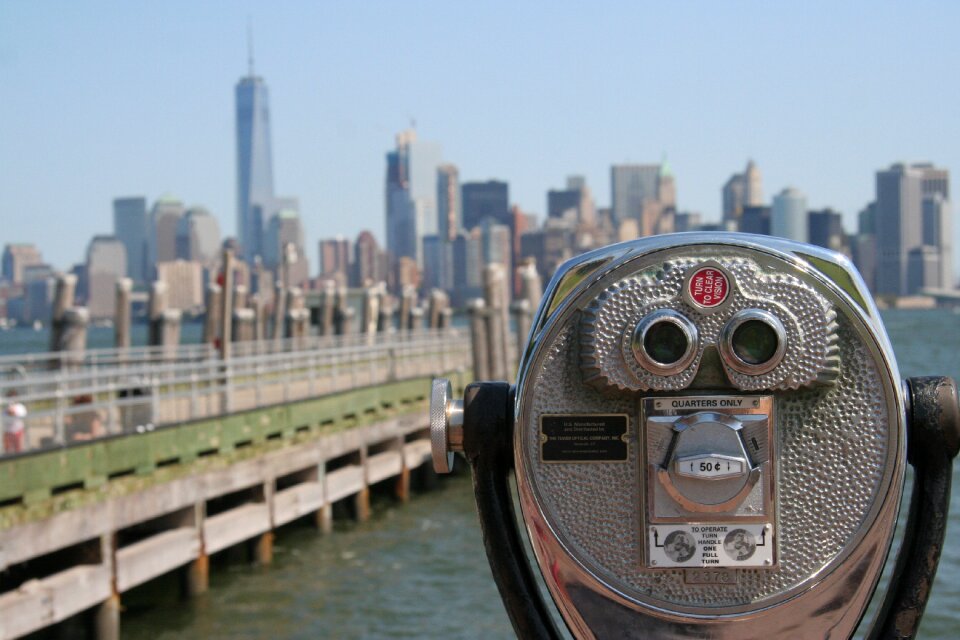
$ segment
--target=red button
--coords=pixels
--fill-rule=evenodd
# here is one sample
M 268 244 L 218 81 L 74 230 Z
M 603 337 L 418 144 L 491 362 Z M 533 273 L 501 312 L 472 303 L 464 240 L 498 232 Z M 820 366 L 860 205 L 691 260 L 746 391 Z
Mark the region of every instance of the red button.
M 715 307 L 723 303 L 729 294 L 729 281 L 725 274 L 717 268 L 711 267 L 704 267 L 697 270 L 688 281 L 688 291 L 692 300 L 701 307 L 710 308 Z

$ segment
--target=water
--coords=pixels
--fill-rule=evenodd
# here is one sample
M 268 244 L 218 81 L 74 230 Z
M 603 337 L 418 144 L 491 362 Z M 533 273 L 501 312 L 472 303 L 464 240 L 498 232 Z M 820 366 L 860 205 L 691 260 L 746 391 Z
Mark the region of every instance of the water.
M 334 536 L 321 537 L 305 525 L 292 525 L 277 532 L 274 565 L 264 568 L 251 566 L 241 560 L 211 563 L 211 592 L 190 602 L 179 601 L 173 578 L 159 580 L 124 596 L 123 638 L 182 638 L 513 638 L 513 634 L 488 568 L 467 475 L 443 479 L 438 490 L 415 496 L 410 504 L 400 507 L 387 498 L 375 502 L 373 518 L 364 524 L 339 521 Z M 960 316 L 946 311 L 888 311 L 883 315 L 904 377 L 941 373 L 960 379 Z M 955 638 L 960 634 L 960 498 L 960 490 L 953 492 L 951 523 L 936 583 L 921 628 L 921 638 Z
M 49 329 L 45 327 L 38 330 L 26 326 L 0 331 L 0 355 L 15 354 L 22 354 L 49 351 Z M 110 348 L 114 347 L 114 329 L 109 326 L 89 326 L 87 333 L 87 345 L 88 349 Z M 181 324 L 181 342 L 185 344 L 197 344 L 202 340 L 203 326 L 202 321 L 187 321 Z M 143 323 L 134 323 L 131 328 L 131 343 L 133 347 L 146 345 L 148 336 L 147 325 Z

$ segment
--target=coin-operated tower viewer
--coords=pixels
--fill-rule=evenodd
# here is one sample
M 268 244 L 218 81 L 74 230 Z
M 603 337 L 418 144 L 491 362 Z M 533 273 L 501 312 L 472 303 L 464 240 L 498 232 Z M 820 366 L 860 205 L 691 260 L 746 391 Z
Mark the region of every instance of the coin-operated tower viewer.
M 844 256 L 812 246 L 745 234 L 680 234 L 639 240 L 595 251 L 566 263 L 553 278 L 534 322 L 515 387 L 495 382 L 473 383 L 460 402 L 444 379 L 433 381 L 431 412 L 434 466 L 448 472 L 458 451 L 469 461 L 490 565 L 515 629 L 520 637 L 560 637 L 548 604 L 541 598 L 534 571 L 538 569 L 567 628 L 577 638 L 839 638 L 853 635 L 877 586 L 894 534 L 908 461 L 915 469 L 914 490 L 903 545 L 872 632 L 875 637 L 913 637 L 933 582 L 946 525 L 952 460 L 959 446 L 957 387 L 950 378 L 901 379 L 880 317 L 859 275 Z M 514 514 L 508 474 L 513 469 L 522 512 Z M 529 537 L 534 557 L 526 558 L 518 520 Z

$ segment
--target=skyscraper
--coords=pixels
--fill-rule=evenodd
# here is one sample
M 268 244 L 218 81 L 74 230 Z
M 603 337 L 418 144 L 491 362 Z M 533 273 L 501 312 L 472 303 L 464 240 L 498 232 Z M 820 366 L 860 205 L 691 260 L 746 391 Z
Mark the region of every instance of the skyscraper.
M 262 245 L 265 224 L 273 213 L 274 202 L 268 90 L 264 80 L 254 74 L 253 63 L 251 54 L 248 75 L 239 80 L 235 88 L 237 156 L 237 234 L 243 256 L 252 263 L 254 257 L 262 254 Z
M 494 180 L 483 182 L 476 182 L 464 183 L 461 190 L 462 194 L 463 227 L 468 230 L 478 226 L 487 218 L 492 218 L 497 224 L 510 225 L 509 188 L 508 183 Z
M 438 180 L 438 167 L 441 161 L 441 149 L 438 144 L 417 139 L 416 131 L 410 129 L 397 134 L 395 150 L 387 152 L 386 199 L 386 215 L 387 247 L 394 259 L 409 257 L 415 260 L 417 266 L 422 268 L 422 240 L 425 235 L 437 234 L 439 226 L 437 212 Z
M 644 202 L 657 200 L 659 189 L 658 184 L 661 171 L 661 166 L 654 164 L 629 164 L 625 165 L 612 165 L 611 170 L 611 198 L 613 222 L 617 224 L 626 219 L 640 220 L 642 215 Z
M 749 160 L 743 173 L 733 174 L 725 184 L 722 190 L 722 204 L 723 222 L 733 221 L 739 223 L 744 207 L 758 207 L 763 205 L 762 182 L 762 177 L 759 170 L 753 161 Z
M 897 164 L 876 173 L 876 203 L 875 214 L 877 253 L 877 271 L 876 294 L 907 295 L 918 292 L 919 285 L 948 280 L 940 286 L 952 287 L 952 261 L 948 213 L 949 189 L 949 177 L 946 170 L 936 168 L 929 164 Z M 941 242 L 931 250 L 919 248 L 929 246 L 928 241 Z M 936 277 L 931 273 L 922 273 L 921 270 L 936 271 Z M 908 281 L 908 267 L 912 272 Z
M 180 220 L 184 213 L 184 207 L 182 202 L 173 196 L 165 195 L 157 200 L 151 210 L 148 232 L 149 259 L 148 264 L 148 277 L 152 277 L 157 263 L 177 260 L 177 231 L 180 224 Z
M 125 197 L 113 199 L 113 225 L 114 235 L 125 247 L 127 264 L 126 269 L 126 276 L 138 283 L 145 283 L 149 275 L 148 264 L 148 223 L 146 201 L 145 197 Z
M 92 238 L 88 246 L 86 258 L 86 275 L 87 305 L 91 319 L 111 318 L 115 311 L 115 293 L 117 280 L 125 275 L 128 263 L 124 243 L 112 236 L 97 235 Z
M 4 249 L 2 260 L 2 270 L 0 274 L 4 279 L 13 284 L 20 284 L 24 282 L 24 272 L 27 267 L 43 264 L 41 253 L 37 247 L 31 244 L 7 244 Z
M 790 239 L 801 242 L 808 242 L 808 218 L 807 203 L 805 195 L 797 189 L 792 187 L 787 187 L 774 197 L 772 204 L 770 225 L 771 229 L 771 235 Z
M 219 254 L 221 238 L 218 224 L 216 218 L 210 214 L 208 210 L 202 207 L 191 207 L 178 222 L 176 241 L 177 259 L 200 262 L 205 265 L 209 265 L 217 259 Z
M 438 225 L 437 234 L 443 240 L 448 242 L 453 240 L 460 228 L 462 217 L 462 207 L 460 190 L 459 173 L 457 167 L 452 164 L 444 164 L 437 167 L 437 191 Z

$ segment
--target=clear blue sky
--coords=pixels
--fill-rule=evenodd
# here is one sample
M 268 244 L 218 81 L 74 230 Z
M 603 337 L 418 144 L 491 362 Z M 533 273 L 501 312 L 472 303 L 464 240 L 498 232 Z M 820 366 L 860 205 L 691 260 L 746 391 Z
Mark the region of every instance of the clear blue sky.
M 787 8 L 782 3 L 638 2 L 362 2 L 36 2 L 0 0 L 0 242 L 35 241 L 50 261 L 61 268 L 82 259 L 90 235 L 111 232 L 111 200 L 118 196 L 175 194 L 189 204 L 204 204 L 219 218 L 224 233 L 235 232 L 234 85 L 246 69 L 246 23 L 253 19 L 257 72 L 266 78 L 271 96 L 275 181 L 278 194 L 300 197 L 312 264 L 316 263 L 316 239 L 371 228 L 382 241 L 384 158 L 395 134 L 415 118 L 419 136 L 442 143 L 446 160 L 459 164 L 462 180 L 507 179 L 513 201 L 528 211 L 544 213 L 546 189 L 562 185 L 566 174 L 586 174 L 600 207 L 609 204 L 609 165 L 620 162 L 658 162 L 666 153 L 676 173 L 679 207 L 719 218 L 721 184 L 751 156 L 761 168 L 767 198 L 789 184 L 804 190 L 812 207 L 832 206 L 844 212 L 849 229 L 858 210 L 873 197 L 874 171 L 896 161 L 932 161 L 960 174 L 960 46 L 957 39 L 960 3 L 802 2 Z

